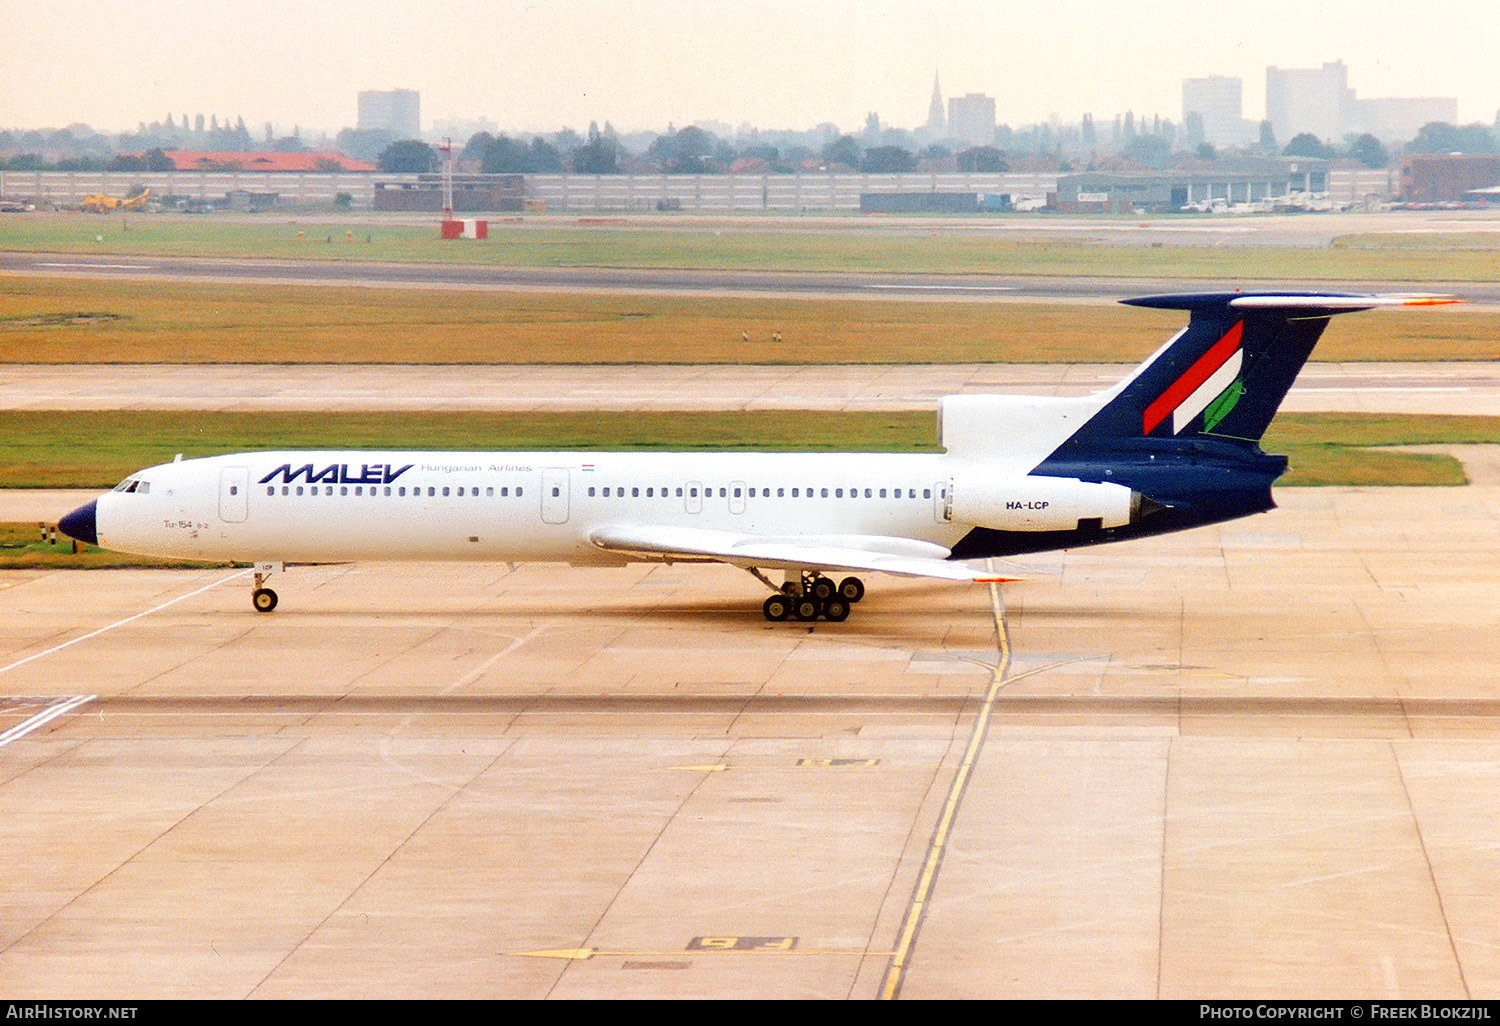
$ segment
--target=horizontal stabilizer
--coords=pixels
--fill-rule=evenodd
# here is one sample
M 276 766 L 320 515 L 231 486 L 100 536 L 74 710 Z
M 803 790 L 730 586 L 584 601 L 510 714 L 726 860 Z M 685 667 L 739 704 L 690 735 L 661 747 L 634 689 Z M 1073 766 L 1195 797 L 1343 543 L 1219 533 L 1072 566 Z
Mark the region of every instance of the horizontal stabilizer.
M 1122 304 L 1148 308 L 1198 311 L 1226 307 L 1242 309 L 1275 309 L 1291 311 L 1324 311 L 1331 313 L 1355 312 L 1379 307 L 1444 305 L 1462 302 L 1452 295 L 1432 293 L 1394 293 L 1370 294 L 1308 292 L 1233 292 L 1160 295 L 1121 300 Z

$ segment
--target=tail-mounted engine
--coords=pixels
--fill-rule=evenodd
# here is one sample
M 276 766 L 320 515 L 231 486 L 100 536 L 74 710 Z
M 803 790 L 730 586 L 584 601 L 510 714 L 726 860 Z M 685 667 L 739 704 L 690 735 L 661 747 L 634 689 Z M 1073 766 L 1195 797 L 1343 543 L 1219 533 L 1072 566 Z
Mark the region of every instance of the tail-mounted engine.
M 989 477 L 977 475 L 955 477 L 950 484 L 946 519 L 985 528 L 1007 531 L 1069 531 L 1078 529 L 1082 521 L 1100 528 L 1118 527 L 1137 522 L 1142 517 L 1165 507 L 1127 487 L 1107 482 L 1086 482 L 1078 479 L 1038 476 Z

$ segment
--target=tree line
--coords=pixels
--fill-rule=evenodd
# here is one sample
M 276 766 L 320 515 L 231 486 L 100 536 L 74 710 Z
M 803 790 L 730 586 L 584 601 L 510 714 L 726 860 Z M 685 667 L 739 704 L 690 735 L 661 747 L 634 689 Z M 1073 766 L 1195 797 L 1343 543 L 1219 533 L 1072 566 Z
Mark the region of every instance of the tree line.
M 1257 144 L 1225 151 L 1201 140 L 1201 127 L 1191 114 L 1181 127 L 1159 117 L 1138 118 L 1128 113 L 1098 126 L 1088 114 L 1074 125 L 997 126 L 991 144 L 975 145 L 949 140 L 925 142 L 921 134 L 882 126 L 873 113 L 857 136 L 824 124 L 809 132 L 742 132 L 732 141 L 699 125 L 633 136 L 632 150 L 609 124 L 591 123 L 585 135 L 568 129 L 546 135 L 473 134 L 458 154 L 465 168 L 486 173 L 557 174 L 618 174 L 625 173 L 720 174 L 738 171 L 776 173 L 820 170 L 892 173 L 931 171 L 1006 172 L 1020 161 L 1024 170 L 1113 170 L 1138 165 L 1154 169 L 1235 155 L 1277 155 L 1356 160 L 1368 167 L 1386 167 L 1397 153 L 1500 153 L 1500 139 L 1491 125 L 1428 123 L 1405 145 L 1389 148 L 1371 134 L 1350 135 L 1338 144 L 1302 132 L 1280 147 L 1264 121 Z M 242 121 L 182 114 L 115 137 L 77 124 L 61 130 L 0 130 L 0 170 L 115 171 L 169 171 L 168 150 L 305 152 L 333 148 L 348 156 L 373 162 L 384 172 L 433 172 L 441 166 L 436 149 L 423 141 L 397 139 L 386 131 L 346 129 L 309 147 L 295 127 L 289 136 L 277 137 L 268 122 L 257 140 Z

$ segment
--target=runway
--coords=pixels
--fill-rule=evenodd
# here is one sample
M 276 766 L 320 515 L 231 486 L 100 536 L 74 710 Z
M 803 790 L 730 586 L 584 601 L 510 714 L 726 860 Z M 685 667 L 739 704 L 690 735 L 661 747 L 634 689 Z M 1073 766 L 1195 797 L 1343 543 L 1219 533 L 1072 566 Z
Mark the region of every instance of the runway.
M 277 579 L 283 604 L 269 617 L 249 612 L 248 581 L 225 571 L 22 572 L 0 580 L 0 732 L 52 717 L 0 746 L 0 836 L 10 869 L 0 880 L 0 990 L 25 997 L 855 997 L 1475 998 L 1500 995 L 1500 935 L 1490 898 L 1500 887 L 1500 666 L 1491 629 L 1499 597 L 1500 486 L 1491 449 L 1469 468 L 1478 484 L 1460 489 L 1281 489 L 1281 510 L 1221 528 L 1028 560 L 1027 580 L 992 598 L 987 589 L 878 578 L 846 624 L 768 624 L 759 618 L 759 586 L 742 572 L 714 565 L 574 571 L 544 565 L 298 568 Z M 927 869 L 935 866 L 915 930 L 907 931 Z
M 570 290 L 609 293 L 635 292 L 692 295 L 763 296 L 1001 302 L 1005 301 L 1106 303 L 1165 291 L 1162 278 L 949 274 L 872 274 L 576 267 L 519 267 L 322 260 L 250 260 L 177 257 L 0 252 L 0 273 L 120 279 L 484 290 Z M 1292 280 L 1255 282 L 1257 289 L 1289 288 L 1349 292 L 1445 292 L 1486 307 L 1500 304 L 1500 283 L 1471 282 L 1325 281 Z M 1173 279 L 1166 289 L 1185 292 L 1214 291 L 1242 283 L 1210 279 Z
M 513 411 L 806 409 L 820 411 L 935 410 L 943 395 L 968 393 L 1079 395 L 1107 388 L 1128 374 L 1134 365 L 1083 364 L 777 365 L 81 365 L 0 364 L 0 410 L 448 410 Z M 1448 413 L 1500 414 L 1500 363 L 1475 362 L 1307 364 L 1282 408 L 1297 411 Z

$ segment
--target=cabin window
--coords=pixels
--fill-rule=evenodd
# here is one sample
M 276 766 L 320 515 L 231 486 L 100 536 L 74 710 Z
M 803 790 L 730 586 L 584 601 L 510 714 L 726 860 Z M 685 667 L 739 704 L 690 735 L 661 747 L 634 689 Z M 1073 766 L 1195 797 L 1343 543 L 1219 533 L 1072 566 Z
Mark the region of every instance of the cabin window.
M 835 488 L 835 498 L 843 498 L 843 488 Z
M 230 485 L 230 495 L 237 495 L 238 491 L 237 485 Z
M 282 488 L 282 495 L 286 496 L 290 494 L 290 490 L 289 487 L 284 485 Z
M 560 497 L 560 486 L 553 486 L 552 491 L 552 497 Z
M 450 494 L 450 489 L 447 485 L 442 488 L 442 496 L 447 498 Z
M 698 497 L 698 489 L 695 487 L 689 489 L 690 497 Z
M 297 486 L 295 489 L 295 494 L 298 496 L 302 496 L 304 492 L 303 486 Z
M 879 491 L 879 498 L 887 498 L 887 489 L 881 488 Z
M 486 497 L 494 497 L 494 487 L 486 487 Z
M 872 489 L 868 488 L 865 488 L 864 493 L 864 498 L 872 498 Z
M 594 497 L 596 493 L 596 490 L 594 486 L 589 486 L 586 494 L 590 497 Z
M 931 498 L 931 488 L 923 488 L 923 498 Z
M 457 490 L 457 496 L 461 497 L 465 495 L 465 491 L 464 487 L 459 487 Z
M 631 492 L 631 497 L 639 497 L 639 487 L 632 487 Z M 556 489 L 554 489 L 554 495 L 558 494 Z
M 518 486 L 516 490 L 516 496 L 519 497 L 524 493 L 522 488 Z
M 275 490 L 274 486 L 267 486 L 267 495 L 271 496 L 275 494 Z
M 733 497 L 737 498 L 741 497 L 741 490 L 738 486 L 733 489 Z
M 646 497 L 650 498 L 654 496 L 654 488 L 648 487 L 646 490 Z

